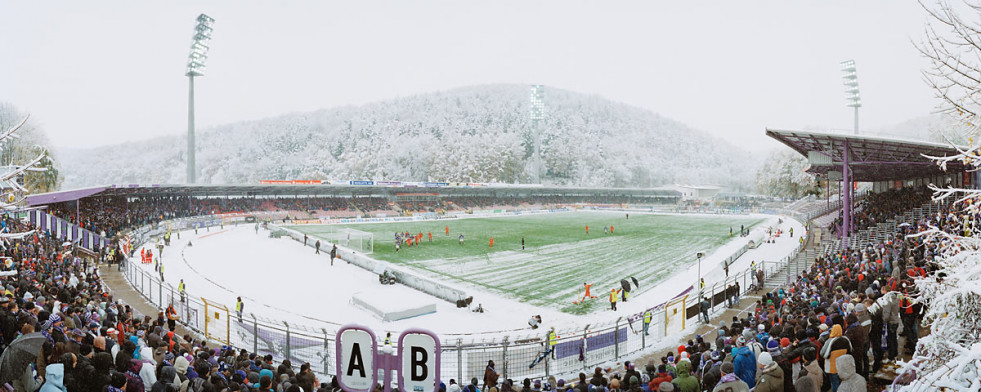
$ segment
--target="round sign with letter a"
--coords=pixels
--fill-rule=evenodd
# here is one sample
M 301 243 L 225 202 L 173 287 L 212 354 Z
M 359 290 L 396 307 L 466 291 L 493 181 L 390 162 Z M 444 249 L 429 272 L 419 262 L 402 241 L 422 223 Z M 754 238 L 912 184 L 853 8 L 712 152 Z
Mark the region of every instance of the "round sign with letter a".
M 400 365 L 398 385 L 401 392 L 437 392 L 440 368 L 441 345 L 437 336 L 430 331 L 418 329 L 411 329 L 403 332 L 400 336 L 398 342 L 398 356 Z
M 376 348 L 376 342 L 375 335 L 366 327 L 355 325 L 346 325 L 337 332 L 336 357 L 336 362 L 337 375 L 340 386 L 347 392 L 371 392 L 377 381 L 377 372 L 375 368 Z

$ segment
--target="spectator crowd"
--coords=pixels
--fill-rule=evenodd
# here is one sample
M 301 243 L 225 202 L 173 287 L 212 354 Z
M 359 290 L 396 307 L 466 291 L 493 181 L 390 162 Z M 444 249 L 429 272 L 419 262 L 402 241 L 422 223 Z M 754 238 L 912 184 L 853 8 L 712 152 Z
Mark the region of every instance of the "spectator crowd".
M 939 213 L 901 228 L 887 240 L 823 254 L 790 284 L 768 292 L 747 312 L 719 324 L 712 333 L 699 336 L 645 364 L 627 363 L 619 370 L 597 368 L 591 375 L 580 373 L 577 379 L 502 380 L 491 361 L 482 381 L 474 377 L 465 386 L 453 379 L 440 383 L 444 392 L 512 392 L 571 391 L 579 392 L 658 391 L 865 391 L 869 378 L 905 353 L 915 351 L 921 307 L 916 301 L 914 279 L 926 278 L 935 269 L 936 241 L 906 235 L 930 226 L 957 233 L 975 220 L 958 213 L 958 205 L 944 206 Z M 15 391 L 107 391 L 111 392 L 176 391 L 295 391 L 340 390 L 335 379 L 322 385 L 307 363 L 295 370 L 288 359 L 275 364 L 272 357 L 209 344 L 169 328 L 165 313 L 143 316 L 114 298 L 101 283 L 97 264 L 88 262 L 43 233 L 33 233 L 22 238 L 0 238 L 5 271 L 18 271 L 0 277 L 3 293 L 0 302 L 0 349 L 39 341 L 35 357 L 8 382 Z M 105 199 L 74 214 L 65 207 L 55 208 L 89 228 L 117 231 L 129 226 L 182 216 L 199 215 L 215 211 L 248 210 L 267 200 L 243 199 L 145 198 L 122 203 Z M 921 203 L 921 191 L 906 190 L 871 196 L 863 202 L 862 216 L 872 222 L 885 220 Z M 8 216 L 0 225 L 15 232 L 31 229 Z M 901 328 L 905 346 L 899 346 Z

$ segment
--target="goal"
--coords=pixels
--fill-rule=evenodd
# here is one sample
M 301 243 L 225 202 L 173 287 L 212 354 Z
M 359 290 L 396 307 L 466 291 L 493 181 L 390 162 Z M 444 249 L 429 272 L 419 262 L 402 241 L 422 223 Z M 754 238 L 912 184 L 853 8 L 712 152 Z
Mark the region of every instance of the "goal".
M 328 232 L 318 234 L 318 236 L 325 240 L 329 244 L 336 244 L 343 247 L 366 254 L 373 254 L 374 239 L 372 233 L 350 228 L 332 227 Z M 329 249 L 329 247 L 321 247 L 322 251 L 325 248 Z

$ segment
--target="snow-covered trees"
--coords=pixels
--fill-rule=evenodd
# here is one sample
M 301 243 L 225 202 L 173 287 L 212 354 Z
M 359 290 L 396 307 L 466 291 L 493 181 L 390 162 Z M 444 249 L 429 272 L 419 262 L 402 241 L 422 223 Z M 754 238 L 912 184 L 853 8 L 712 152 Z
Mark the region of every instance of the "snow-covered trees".
M 816 185 L 815 176 L 806 172 L 809 166 L 805 158 L 793 151 L 783 149 L 770 153 L 757 174 L 757 190 L 760 194 L 778 197 L 799 198 L 809 193 L 813 193 Z
M 19 126 L 12 136 L 4 140 L 0 149 L 0 166 L 11 166 L 22 165 L 41 157 L 35 167 L 42 170 L 33 170 L 25 172 L 23 184 L 30 193 L 42 193 L 56 190 L 62 179 L 58 170 L 46 147 L 49 143 L 43 130 L 29 121 L 25 121 L 29 116 L 19 110 L 11 104 L 0 102 L 0 131 L 5 132 Z
M 919 301 L 928 306 L 923 323 L 930 326 L 931 334 L 919 340 L 914 359 L 904 367 L 918 369 L 918 377 L 906 390 L 938 390 L 943 387 L 961 391 L 981 391 L 981 272 L 981 231 L 977 225 L 981 204 L 981 191 L 974 189 L 936 189 L 934 200 L 957 201 L 950 217 L 959 227 L 946 233 L 935 229 L 919 234 L 938 244 L 937 261 L 940 269 L 930 276 L 918 280 Z M 958 125 L 958 129 L 970 146 L 958 156 L 936 159 L 942 168 L 949 161 L 960 161 L 976 169 L 981 168 L 981 148 L 977 137 L 981 111 L 981 24 L 978 19 L 981 3 L 974 1 L 957 2 L 941 1 L 923 5 L 931 17 L 926 29 L 926 39 L 916 46 L 932 64 L 923 74 L 941 102 L 939 110 Z
M 218 126 L 198 134 L 198 162 L 200 183 L 249 183 L 264 179 L 373 179 L 377 180 L 524 183 L 530 181 L 531 125 L 527 85 L 488 85 L 407 97 L 354 107 L 344 107 Z M 746 152 L 649 111 L 594 96 L 549 88 L 541 145 L 546 184 L 604 187 L 654 186 L 674 183 L 707 184 L 751 188 L 756 161 Z M 81 151 L 64 151 L 62 160 L 67 187 L 115 183 L 178 183 L 184 181 L 184 139 L 177 136 Z

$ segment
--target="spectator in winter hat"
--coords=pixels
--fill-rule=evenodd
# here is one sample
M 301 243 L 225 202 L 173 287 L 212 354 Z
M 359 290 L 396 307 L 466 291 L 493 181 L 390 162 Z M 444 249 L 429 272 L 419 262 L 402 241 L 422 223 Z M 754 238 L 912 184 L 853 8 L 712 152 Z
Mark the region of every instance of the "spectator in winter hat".
M 759 355 L 758 362 L 759 369 L 756 376 L 754 392 L 780 392 L 784 390 L 784 372 L 772 358 L 769 352 L 764 352 Z
M 750 389 L 747 383 L 746 383 L 736 376 L 733 363 L 729 362 L 724 362 L 720 367 L 721 378 L 717 386 L 712 390 L 718 392 L 722 391 L 743 392 L 749 392 Z

